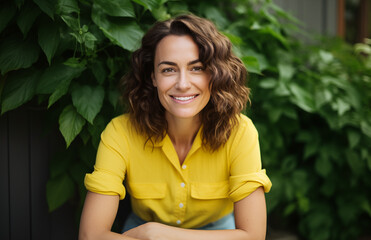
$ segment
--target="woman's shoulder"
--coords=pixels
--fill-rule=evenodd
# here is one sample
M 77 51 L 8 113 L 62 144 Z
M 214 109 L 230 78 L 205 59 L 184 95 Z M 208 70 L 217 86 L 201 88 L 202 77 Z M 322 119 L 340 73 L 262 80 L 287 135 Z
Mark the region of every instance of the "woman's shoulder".
M 231 133 L 230 139 L 237 140 L 241 139 L 244 136 L 254 137 L 257 136 L 258 133 L 256 128 L 251 119 L 247 116 L 241 113 L 237 117 L 237 123 L 235 127 L 233 129 Z
M 236 130 L 244 130 L 248 129 L 252 130 L 256 130 L 256 129 L 251 119 L 247 116 L 241 113 L 241 114 L 238 115 L 237 120 L 238 118 L 238 123 L 236 127 Z
M 127 135 L 130 131 L 131 133 L 131 127 L 132 129 L 130 122 L 129 114 L 123 114 L 118 116 L 117 116 L 112 119 L 111 120 L 107 125 L 104 131 L 105 134 L 114 134 Z

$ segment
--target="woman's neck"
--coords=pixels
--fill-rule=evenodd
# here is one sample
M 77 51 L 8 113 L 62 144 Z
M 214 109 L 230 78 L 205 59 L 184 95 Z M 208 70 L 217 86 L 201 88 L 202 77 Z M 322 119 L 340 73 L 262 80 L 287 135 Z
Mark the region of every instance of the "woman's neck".
M 170 116 L 167 116 L 168 126 L 168 134 L 172 142 L 177 153 L 179 158 L 180 164 L 182 164 L 184 160 L 192 146 L 194 140 L 201 125 L 201 122 L 199 118 L 185 119 L 174 118 Z

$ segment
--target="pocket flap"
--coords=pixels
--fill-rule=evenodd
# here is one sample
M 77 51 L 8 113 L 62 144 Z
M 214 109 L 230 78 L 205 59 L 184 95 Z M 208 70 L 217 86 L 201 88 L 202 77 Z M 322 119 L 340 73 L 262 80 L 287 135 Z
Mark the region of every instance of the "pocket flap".
M 200 199 L 217 199 L 228 198 L 229 186 L 228 180 L 223 182 L 203 183 L 192 183 L 191 186 L 191 195 L 193 198 Z
M 166 191 L 166 184 L 164 183 L 128 183 L 129 187 L 128 189 L 131 196 L 137 199 L 161 199 L 165 197 Z

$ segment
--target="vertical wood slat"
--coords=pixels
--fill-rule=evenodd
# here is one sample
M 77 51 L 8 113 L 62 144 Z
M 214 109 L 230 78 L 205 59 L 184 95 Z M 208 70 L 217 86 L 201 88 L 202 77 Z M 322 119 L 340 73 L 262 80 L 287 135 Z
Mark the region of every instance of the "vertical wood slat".
M 337 35 L 342 38 L 346 37 L 345 36 L 345 30 L 346 32 L 345 23 L 345 0 L 338 0 L 337 3 Z
M 337 29 L 336 9 L 338 0 L 313 0 L 309 1 L 305 0 L 274 0 L 274 3 L 298 19 L 303 23 L 303 27 L 305 31 L 330 35 L 335 36 Z
M 327 24 L 326 23 L 327 28 L 325 30 L 325 34 L 327 35 L 336 36 L 337 27 L 337 23 L 336 14 L 337 14 L 336 10 L 337 4 L 337 0 L 327 0 L 326 3 L 327 5 L 327 9 L 325 17 Z
M 30 128 L 30 165 L 31 179 L 30 183 L 31 189 L 31 237 L 36 240 L 50 240 L 50 217 L 48 213 L 48 208 L 46 198 L 46 185 L 48 178 L 49 166 L 48 137 L 43 132 L 43 110 L 28 110 L 29 114 Z
M 369 0 L 361 0 L 359 8 L 357 23 L 357 33 L 356 42 L 364 42 L 364 39 L 368 37 L 369 37 L 368 29 L 370 24 L 368 20 L 369 20 L 370 12 L 371 8 L 370 7 L 371 5 Z
M 9 120 L 9 171 L 10 193 L 10 239 L 15 240 L 20 239 L 25 240 L 30 239 L 31 226 L 30 221 L 31 218 L 30 195 L 29 148 L 28 127 L 29 129 L 27 112 L 23 111 L 13 111 L 8 114 Z
M 9 170 L 8 141 L 8 113 L 0 117 L 0 191 L 2 195 L 0 198 L 0 239 L 10 239 L 10 225 L 9 221 L 10 217 L 9 206 L 10 202 L 9 201 L 10 196 L 9 189 L 9 175 L 8 168 Z
M 311 1 L 300 1 L 300 10 L 303 21 L 306 23 L 307 27 L 308 30 L 317 33 L 322 33 L 323 19 L 323 12 L 321 11 L 322 7 L 322 1 L 324 0 L 313 0 Z

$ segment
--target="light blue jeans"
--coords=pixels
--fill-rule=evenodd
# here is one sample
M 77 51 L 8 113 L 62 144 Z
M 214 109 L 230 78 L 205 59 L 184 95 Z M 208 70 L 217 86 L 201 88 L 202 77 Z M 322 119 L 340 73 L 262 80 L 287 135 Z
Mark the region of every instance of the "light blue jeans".
M 208 224 L 202 227 L 196 229 L 203 230 L 216 230 L 231 229 L 235 229 L 235 225 L 234 214 L 232 213 L 214 222 Z M 125 222 L 122 232 L 124 232 L 131 229 L 143 224 L 147 222 L 143 220 L 136 215 L 132 212 L 128 217 L 126 221 Z

